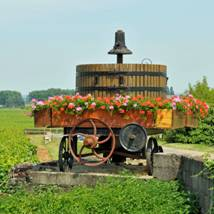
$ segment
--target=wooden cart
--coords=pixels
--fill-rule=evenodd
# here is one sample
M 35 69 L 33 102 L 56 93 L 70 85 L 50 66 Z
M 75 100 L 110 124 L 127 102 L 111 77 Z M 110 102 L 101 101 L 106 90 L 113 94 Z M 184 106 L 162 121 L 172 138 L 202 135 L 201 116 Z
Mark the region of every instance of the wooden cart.
M 59 112 L 53 109 L 47 109 L 34 112 L 35 126 L 38 127 L 64 127 L 64 135 L 59 146 L 59 169 L 62 171 L 72 167 L 74 158 L 80 164 L 91 166 L 96 166 L 105 163 L 109 160 L 116 163 L 125 161 L 126 157 L 137 159 L 146 159 L 147 161 L 148 174 L 152 175 L 152 170 L 153 154 L 159 152 L 163 152 L 162 147 L 158 145 L 156 138 L 151 135 L 153 135 L 162 133 L 165 128 L 178 128 L 186 126 L 197 126 L 197 120 L 193 118 L 189 119 L 182 113 L 170 110 L 161 110 L 157 115 L 155 119 L 153 115 L 140 115 L 138 111 L 130 111 L 125 114 L 117 113 L 111 113 L 104 110 L 86 111 L 79 115 L 71 115 L 64 112 Z

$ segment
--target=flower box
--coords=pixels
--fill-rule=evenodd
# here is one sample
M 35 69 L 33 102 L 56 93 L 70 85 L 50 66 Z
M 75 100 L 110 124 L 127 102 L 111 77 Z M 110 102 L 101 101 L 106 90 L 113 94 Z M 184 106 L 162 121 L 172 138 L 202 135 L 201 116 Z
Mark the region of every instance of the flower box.
M 146 128 L 176 129 L 186 127 L 198 127 L 198 118 L 194 115 L 188 115 L 182 112 L 176 111 L 175 110 L 161 109 L 157 110 L 156 120 L 152 114 L 148 114 L 142 115 L 136 110 L 129 111 L 123 114 L 117 112 L 115 113 L 103 110 L 97 110 L 93 111 L 88 110 L 79 115 L 77 114 L 73 115 L 62 112 L 52 109 L 42 109 L 42 110 L 34 112 L 34 119 L 35 127 L 71 127 L 75 126 L 82 120 L 90 118 L 94 118 L 99 119 L 106 123 L 106 124 L 112 128 L 121 128 L 130 123 L 137 123 Z M 90 124 L 84 123 L 84 127 L 90 127 Z M 101 123 L 99 127 L 102 127 Z
M 132 110 L 134 111 L 129 111 L 124 114 L 123 114 L 116 112 L 116 113 L 105 111 L 106 110 L 85 111 L 81 114 L 80 115 L 76 114 L 75 115 L 67 114 L 64 112 L 60 112 L 53 109 L 52 110 L 48 109 L 44 110 L 42 110 L 34 112 L 35 123 L 35 127 L 71 127 L 75 126 L 82 120 L 90 118 L 94 118 L 99 119 L 106 123 L 106 124 L 112 128 L 121 128 L 128 124 L 133 122 L 137 123 L 146 128 L 152 128 L 155 126 L 155 122 L 153 114 L 145 115 L 142 116 L 138 111 Z M 84 127 L 89 127 L 92 125 L 85 123 L 84 122 Z M 101 123 L 99 127 L 102 127 Z

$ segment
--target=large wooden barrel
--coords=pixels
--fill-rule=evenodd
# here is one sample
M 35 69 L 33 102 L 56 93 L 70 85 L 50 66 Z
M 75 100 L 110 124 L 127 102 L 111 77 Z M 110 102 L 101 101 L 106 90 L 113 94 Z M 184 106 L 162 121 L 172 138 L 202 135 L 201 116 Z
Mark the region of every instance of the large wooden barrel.
M 149 64 L 86 64 L 84 65 L 78 65 L 76 68 L 76 91 L 84 95 L 89 94 L 89 93 L 96 97 L 102 97 L 111 96 L 117 93 L 124 94 L 128 94 L 134 96 L 141 95 L 145 97 L 166 97 L 167 78 L 167 74 L 166 72 L 167 68 L 165 65 Z

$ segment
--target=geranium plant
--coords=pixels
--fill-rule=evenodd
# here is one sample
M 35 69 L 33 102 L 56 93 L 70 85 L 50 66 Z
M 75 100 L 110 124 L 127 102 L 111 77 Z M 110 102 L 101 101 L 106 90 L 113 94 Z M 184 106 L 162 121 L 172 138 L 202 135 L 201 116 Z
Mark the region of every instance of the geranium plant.
M 132 97 L 128 95 L 124 96 L 124 95 L 117 94 L 112 97 L 99 97 L 95 98 L 89 94 L 85 96 L 81 96 L 78 92 L 75 96 L 58 96 L 50 97 L 47 101 L 32 99 L 32 111 L 39 111 L 45 109 L 51 108 L 59 112 L 63 112 L 67 114 L 81 114 L 85 111 L 95 111 L 99 109 L 108 111 L 113 113 L 117 113 L 124 114 L 129 111 L 136 110 L 142 115 L 154 114 L 159 109 L 170 109 L 174 110 L 181 111 L 189 115 L 195 115 L 202 118 L 206 116 L 208 111 L 208 105 L 204 102 L 200 100 L 196 99 L 191 95 L 185 96 L 175 96 L 166 99 L 161 97 L 153 98 L 147 98 L 140 96 Z

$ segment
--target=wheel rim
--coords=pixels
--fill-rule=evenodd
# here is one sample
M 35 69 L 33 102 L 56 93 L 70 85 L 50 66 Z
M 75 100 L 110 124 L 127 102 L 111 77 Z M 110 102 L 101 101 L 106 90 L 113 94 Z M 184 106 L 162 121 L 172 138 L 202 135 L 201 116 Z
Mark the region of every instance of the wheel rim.
M 73 157 L 70 152 L 69 147 L 69 140 L 68 136 L 63 136 L 62 140 L 61 141 L 59 146 L 58 163 L 60 171 L 66 171 L 72 168 L 73 162 Z
M 148 174 L 151 175 L 153 174 L 153 154 L 158 152 L 158 144 L 156 139 L 154 138 L 150 138 L 147 143 L 146 150 L 146 154 L 147 166 Z
M 114 134 L 112 130 L 107 124 L 102 121 L 98 119 L 93 118 L 89 118 L 81 121 L 74 127 L 72 129 L 69 135 L 69 138 L 71 142 L 71 144 L 75 144 L 73 139 L 74 137 L 79 135 L 84 137 L 84 139 L 82 145 L 79 150 L 79 152 L 75 152 L 72 145 L 69 144 L 69 148 L 70 152 L 74 158 L 77 162 L 83 165 L 90 166 L 97 166 L 102 164 L 106 162 L 112 155 L 115 149 L 115 138 Z M 102 156 L 97 152 L 97 148 L 101 145 L 105 144 L 106 143 L 108 142 L 111 141 L 111 148 L 107 156 Z M 97 125 L 101 125 L 106 129 L 108 134 L 106 138 L 99 141 L 99 137 L 101 137 L 97 132 Z M 80 132 L 76 132 L 76 129 L 86 123 L 89 124 L 93 134 L 91 134 Z M 83 158 L 88 156 L 92 156 L 94 160 L 85 159 Z M 85 154 L 84 155 L 84 150 L 87 150 L 91 150 L 91 153 Z

